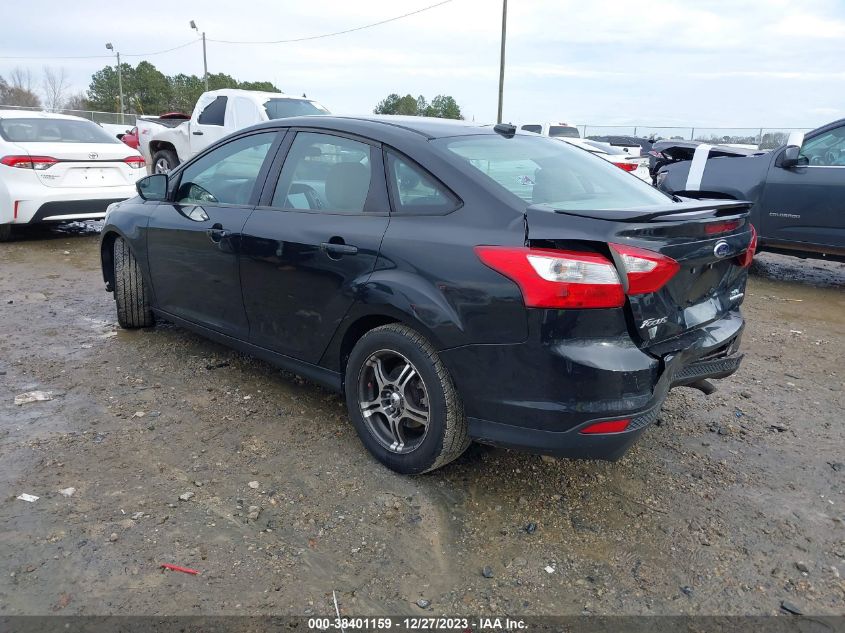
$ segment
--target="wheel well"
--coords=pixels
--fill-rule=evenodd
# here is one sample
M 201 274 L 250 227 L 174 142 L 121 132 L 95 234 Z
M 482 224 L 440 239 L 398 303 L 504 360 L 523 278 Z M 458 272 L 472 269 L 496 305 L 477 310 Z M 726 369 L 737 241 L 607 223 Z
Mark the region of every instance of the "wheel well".
M 401 322 L 397 319 L 386 315 L 369 315 L 359 319 L 352 324 L 346 331 L 340 346 L 340 369 L 342 380 L 345 373 L 347 361 L 355 345 L 362 336 L 371 330 L 386 324 Z
M 158 151 L 167 149 L 175 152 L 175 146 L 170 143 L 162 141 L 151 141 L 149 145 L 151 155 L 153 155 Z
M 119 235 L 114 232 L 109 232 L 101 239 L 101 258 L 103 274 L 108 291 L 113 291 L 115 282 L 114 275 L 114 244 Z

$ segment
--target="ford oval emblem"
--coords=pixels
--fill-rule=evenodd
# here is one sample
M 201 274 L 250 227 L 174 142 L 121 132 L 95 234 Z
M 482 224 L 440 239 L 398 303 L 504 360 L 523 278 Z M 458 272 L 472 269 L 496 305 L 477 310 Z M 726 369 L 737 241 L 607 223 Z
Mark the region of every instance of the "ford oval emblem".
M 92 152 L 88 154 L 90 160 L 96 160 L 98 157 L 98 153 L 94 152 Z
M 713 251 L 715 256 L 721 258 L 727 257 L 731 251 L 730 245 L 724 240 L 719 240 L 716 244 Z

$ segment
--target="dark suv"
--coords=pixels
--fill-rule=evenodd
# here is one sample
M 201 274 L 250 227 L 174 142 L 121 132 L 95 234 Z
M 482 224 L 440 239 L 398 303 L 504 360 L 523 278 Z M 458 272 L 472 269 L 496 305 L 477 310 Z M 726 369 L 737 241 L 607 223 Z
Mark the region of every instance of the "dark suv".
M 149 327 L 160 316 L 345 393 L 349 414 L 365 446 L 386 466 L 403 473 L 419 473 L 442 466 L 460 455 L 472 440 L 568 457 L 617 459 L 655 418 L 669 389 L 679 384 L 708 388 L 703 379 L 724 377 L 737 370 L 743 321 L 739 309 L 755 244 L 745 202 L 685 201 L 667 196 L 603 160 L 573 146 L 501 125 L 495 127 L 410 117 L 348 118 L 325 116 L 270 121 L 224 139 L 168 175 L 156 174 L 139 182 L 139 197 L 111 206 L 102 235 L 103 274 L 123 327 Z

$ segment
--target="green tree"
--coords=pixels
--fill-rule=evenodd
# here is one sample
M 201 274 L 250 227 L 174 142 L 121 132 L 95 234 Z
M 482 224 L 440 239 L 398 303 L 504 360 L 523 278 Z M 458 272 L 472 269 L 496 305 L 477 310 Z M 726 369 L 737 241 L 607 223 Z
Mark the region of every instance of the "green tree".
M 439 94 L 429 105 L 422 94 L 416 98 L 409 94 L 402 97 L 395 93 L 391 93 L 384 100 L 380 101 L 374 110 L 376 114 L 408 115 L 415 116 L 429 116 L 442 118 L 463 119 L 459 106 L 453 97 Z
M 119 84 L 116 66 L 107 66 L 93 74 L 88 91 L 88 100 L 96 111 L 119 112 Z M 124 97 L 132 92 L 127 90 L 133 83 L 134 70 L 130 64 L 124 62 L 121 66 L 121 77 L 124 89 Z
M 139 113 L 158 114 L 166 110 L 171 100 L 171 85 L 167 77 L 152 64 L 143 60 L 135 68 L 127 91 L 127 84 L 124 79 L 124 89 L 132 98 L 132 109 Z
M 426 108 L 425 115 L 428 116 L 451 119 L 463 119 L 460 108 L 453 97 L 446 95 L 437 95 L 432 101 L 429 107 Z
M 168 78 L 171 90 L 171 98 L 165 110 L 191 113 L 199 97 L 205 90 L 205 85 L 203 79 L 194 75 L 177 74 Z
M 268 92 L 281 92 L 272 82 L 266 81 L 257 81 L 251 82 L 249 81 L 239 82 L 238 88 L 248 90 Z

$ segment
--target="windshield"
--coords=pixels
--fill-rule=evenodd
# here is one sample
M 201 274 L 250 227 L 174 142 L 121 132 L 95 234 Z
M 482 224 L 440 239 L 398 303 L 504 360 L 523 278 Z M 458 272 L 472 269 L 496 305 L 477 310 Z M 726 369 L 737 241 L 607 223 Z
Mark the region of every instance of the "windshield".
M 467 162 L 491 182 L 502 187 L 528 204 L 545 204 L 554 209 L 621 209 L 666 204 L 667 196 L 609 162 L 577 147 L 550 138 L 519 134 L 509 139 L 496 134 L 439 138 L 434 143 Z
M 0 120 L 0 133 L 6 141 L 24 143 L 40 142 L 61 143 L 120 143 L 120 141 L 93 122 L 81 120 L 42 118 L 10 118 Z
M 321 105 L 313 101 L 296 99 L 271 99 L 264 103 L 264 107 L 267 114 L 270 119 L 276 119 L 299 116 L 310 115 L 326 115 L 331 113 Z
M 577 128 L 569 126 L 558 126 L 552 125 L 549 129 L 549 136 L 552 137 L 580 138 L 580 134 Z

